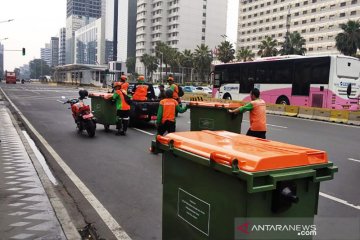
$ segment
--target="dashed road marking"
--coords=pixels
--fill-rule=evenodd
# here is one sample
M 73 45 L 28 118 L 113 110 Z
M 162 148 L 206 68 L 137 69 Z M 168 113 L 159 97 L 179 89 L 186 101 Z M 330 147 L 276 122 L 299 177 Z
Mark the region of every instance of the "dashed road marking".
M 360 163 L 360 160 L 355 159 L 351 158 L 348 158 L 348 160 L 358 162 Z
M 147 134 L 147 135 L 154 136 L 155 134 L 149 132 L 136 128 L 131 128 L 133 129 L 140 132 Z
M 346 201 L 342 199 L 335 197 L 332 196 L 321 192 L 318 194 L 321 196 L 337 202 L 345 205 L 356 209 L 359 210 L 360 210 L 360 206 L 357 206 Z

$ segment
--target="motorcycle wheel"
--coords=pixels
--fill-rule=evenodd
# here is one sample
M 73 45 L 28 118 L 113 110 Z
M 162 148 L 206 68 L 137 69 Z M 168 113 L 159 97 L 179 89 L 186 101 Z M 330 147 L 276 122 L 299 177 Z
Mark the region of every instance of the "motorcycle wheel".
M 91 121 L 87 121 L 86 124 L 86 130 L 88 134 L 88 136 L 92 138 L 93 137 L 95 136 L 96 124 L 94 121 L 90 120 Z

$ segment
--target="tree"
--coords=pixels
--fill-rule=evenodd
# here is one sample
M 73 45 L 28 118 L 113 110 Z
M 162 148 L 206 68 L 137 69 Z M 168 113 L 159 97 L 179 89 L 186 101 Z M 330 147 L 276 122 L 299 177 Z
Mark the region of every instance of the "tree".
M 276 47 L 278 44 L 277 40 L 272 38 L 268 36 L 266 36 L 266 39 L 261 41 L 261 45 L 260 43 L 259 48 L 258 55 L 260 55 L 261 57 L 265 57 L 276 56 L 278 52 L 278 51 Z
M 285 41 L 281 44 L 282 47 L 279 52 L 282 55 L 288 55 L 292 54 L 301 55 L 305 55 L 306 51 L 306 49 L 304 46 L 306 45 L 306 41 L 298 32 L 294 32 L 285 37 Z
M 151 81 L 154 70 L 155 72 L 158 67 L 157 60 L 158 59 L 154 56 L 152 56 L 148 54 L 143 54 L 140 61 L 144 64 L 145 68 L 145 75 L 146 79 L 149 75 L 150 79 Z
M 194 57 L 195 67 L 197 70 L 201 81 L 203 81 L 210 71 L 210 66 L 213 59 L 211 53 L 211 52 L 208 46 L 204 44 L 201 44 L 199 47 L 199 44 L 195 50 Z
M 191 74 L 191 70 L 194 66 L 194 57 L 192 52 L 190 51 L 192 50 L 185 49 L 181 54 L 181 63 L 180 63 L 183 68 L 185 68 L 185 78 L 188 78 L 190 72 L 190 76 Z
M 344 31 L 337 35 L 335 39 L 336 41 L 336 46 L 339 51 L 345 55 L 351 56 L 355 56 L 357 51 L 360 47 L 360 24 L 359 20 L 357 21 L 350 20 L 346 23 L 340 24 L 340 28 Z
M 51 69 L 44 60 L 40 59 L 35 59 L 31 61 L 30 60 L 29 66 L 30 64 L 30 78 L 35 79 L 39 79 L 41 75 L 42 76 L 47 75 L 51 75 Z
M 217 56 L 220 61 L 226 63 L 227 63 L 233 60 L 236 57 L 234 56 L 235 50 L 233 49 L 233 45 L 228 41 L 223 41 L 225 42 L 221 42 L 220 45 L 217 46 L 218 50 Z
M 136 73 L 135 72 L 136 58 L 134 57 L 128 57 L 126 61 L 126 65 L 127 69 L 128 72 L 134 74 L 132 73 Z
M 171 55 L 172 51 L 170 46 L 163 42 L 157 42 L 157 44 L 155 48 L 155 53 L 156 57 L 160 60 L 162 60 L 164 61 L 160 63 L 162 64 L 160 65 L 165 64 L 165 71 L 167 76 L 167 67 L 171 60 L 172 60 Z
M 254 53 L 248 48 L 244 49 L 240 49 L 237 53 L 236 58 L 238 61 L 248 62 L 246 61 L 252 61 L 255 56 L 255 53 Z

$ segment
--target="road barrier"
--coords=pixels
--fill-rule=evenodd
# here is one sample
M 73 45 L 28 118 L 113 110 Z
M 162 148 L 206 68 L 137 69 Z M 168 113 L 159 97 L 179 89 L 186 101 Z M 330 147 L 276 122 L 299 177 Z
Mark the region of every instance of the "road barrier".
M 330 109 L 314 108 L 314 114 L 312 119 L 327 121 L 331 120 L 330 119 L 331 110 Z
M 330 119 L 330 121 L 334 122 L 343 123 L 347 123 L 348 121 L 349 115 L 349 111 L 343 110 L 331 110 Z
M 281 104 L 277 104 L 273 106 L 273 114 L 280 115 L 284 115 L 285 113 L 284 114 L 285 110 L 285 105 Z
M 360 125 L 360 111 L 356 111 L 358 112 L 349 112 L 348 120 L 348 124 L 359 125 Z
M 296 117 L 298 115 L 299 111 L 299 106 L 293 106 L 287 105 L 286 104 L 285 109 L 284 115 L 289 116 Z
M 299 107 L 299 112 L 297 116 L 298 117 L 302 118 L 311 119 L 313 118 L 314 112 L 315 109 L 311 107 Z

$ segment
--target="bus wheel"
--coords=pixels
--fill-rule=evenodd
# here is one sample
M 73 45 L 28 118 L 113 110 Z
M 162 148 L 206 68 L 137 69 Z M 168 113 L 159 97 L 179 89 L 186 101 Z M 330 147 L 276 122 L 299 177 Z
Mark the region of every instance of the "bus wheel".
M 228 100 L 232 100 L 232 98 L 230 94 L 228 93 L 226 93 L 223 97 L 223 99 Z
M 289 105 L 290 103 L 289 99 L 285 96 L 281 96 L 276 100 L 276 104 L 278 104 Z

